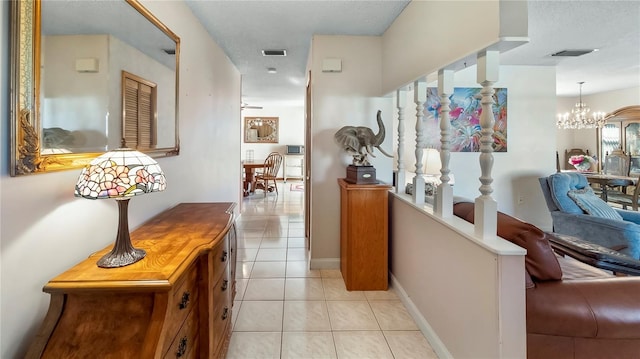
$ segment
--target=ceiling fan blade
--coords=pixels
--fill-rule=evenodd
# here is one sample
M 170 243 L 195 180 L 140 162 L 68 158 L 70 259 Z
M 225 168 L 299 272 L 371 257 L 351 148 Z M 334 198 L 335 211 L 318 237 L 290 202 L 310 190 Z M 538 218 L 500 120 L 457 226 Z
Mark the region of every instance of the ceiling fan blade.
M 241 109 L 263 109 L 263 107 L 261 106 L 253 106 L 246 104 L 242 103 L 244 104 L 241 104 Z

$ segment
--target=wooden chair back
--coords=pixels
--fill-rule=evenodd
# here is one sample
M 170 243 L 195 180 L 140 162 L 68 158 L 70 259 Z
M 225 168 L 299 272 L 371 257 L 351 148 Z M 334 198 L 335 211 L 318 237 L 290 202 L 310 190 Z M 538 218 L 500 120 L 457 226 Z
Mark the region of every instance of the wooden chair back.
M 271 152 L 267 157 L 264 163 L 265 167 L 263 177 L 266 179 L 274 179 L 276 178 L 283 159 L 283 157 L 280 153 L 276 152 Z

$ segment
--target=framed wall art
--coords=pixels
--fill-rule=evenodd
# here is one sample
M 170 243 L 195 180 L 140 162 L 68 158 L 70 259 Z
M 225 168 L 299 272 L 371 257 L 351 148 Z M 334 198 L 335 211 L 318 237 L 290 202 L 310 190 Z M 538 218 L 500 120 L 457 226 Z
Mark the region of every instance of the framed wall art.
M 480 92 L 482 88 L 454 88 L 454 92 L 449 98 L 451 102 L 450 107 L 451 139 L 451 152 L 480 152 L 480 128 L 479 120 L 482 110 L 480 101 L 481 97 Z M 494 152 L 507 152 L 507 88 L 495 88 L 493 110 L 495 122 L 494 127 Z M 440 134 L 439 119 L 440 99 L 436 88 L 427 88 L 427 100 L 425 104 L 426 138 L 426 147 L 440 148 Z
M 244 120 L 244 143 L 278 143 L 279 127 L 278 128 L 279 117 L 245 117 Z

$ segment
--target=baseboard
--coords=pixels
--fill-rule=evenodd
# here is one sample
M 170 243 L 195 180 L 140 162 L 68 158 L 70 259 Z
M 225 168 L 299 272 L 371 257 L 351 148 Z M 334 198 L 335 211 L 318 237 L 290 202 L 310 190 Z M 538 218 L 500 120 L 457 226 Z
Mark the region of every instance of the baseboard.
M 310 269 L 316 269 L 314 270 L 323 269 L 340 269 L 340 258 L 325 258 L 313 259 L 314 258 L 310 259 Z
M 439 358 L 454 358 L 440 339 L 437 334 L 429 324 L 409 297 L 401 285 L 393 275 L 392 273 L 389 273 L 392 288 L 393 288 L 411 316 L 414 320 L 438 357 Z

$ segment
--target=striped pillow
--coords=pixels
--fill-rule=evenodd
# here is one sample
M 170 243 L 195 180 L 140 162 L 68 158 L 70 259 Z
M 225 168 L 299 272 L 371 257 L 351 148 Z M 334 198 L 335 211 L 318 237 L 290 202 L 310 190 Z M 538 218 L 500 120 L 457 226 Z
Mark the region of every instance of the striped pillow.
M 587 214 L 594 216 L 619 220 L 623 220 L 620 214 L 616 210 L 611 207 L 604 201 L 596 195 L 590 187 L 585 187 L 587 188 L 568 191 L 568 196 Z

